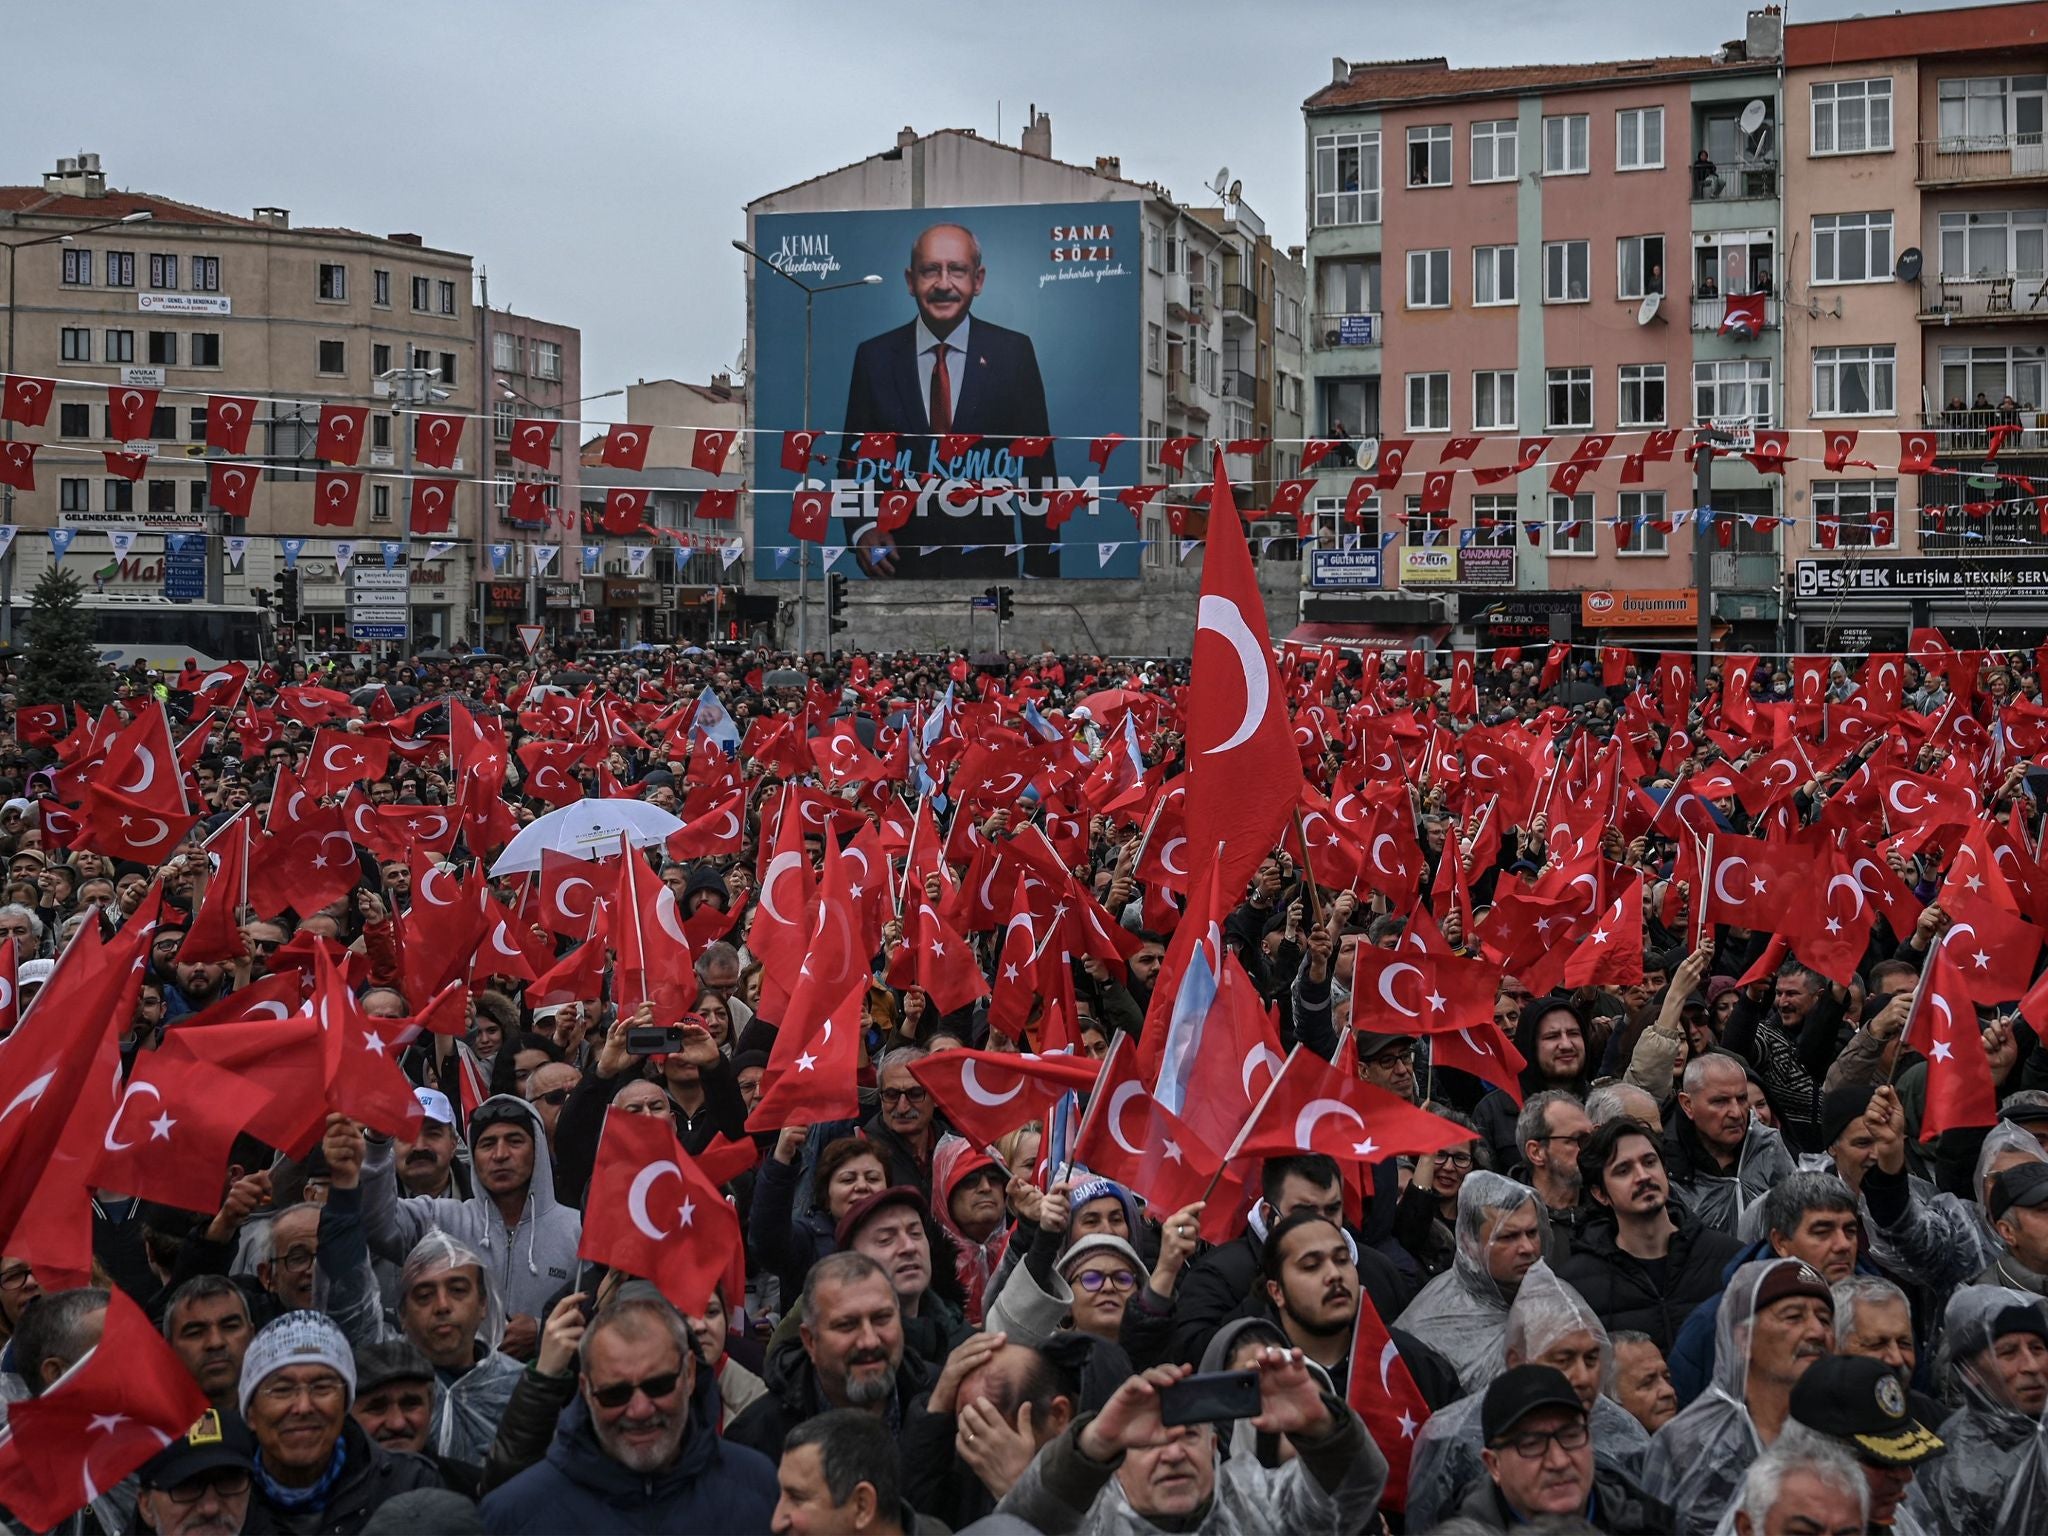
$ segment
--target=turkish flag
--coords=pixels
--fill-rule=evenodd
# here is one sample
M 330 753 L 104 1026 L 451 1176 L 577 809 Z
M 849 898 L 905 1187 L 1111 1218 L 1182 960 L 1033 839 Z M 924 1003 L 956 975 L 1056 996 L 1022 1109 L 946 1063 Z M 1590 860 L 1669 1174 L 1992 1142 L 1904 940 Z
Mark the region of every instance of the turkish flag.
M 771 854 L 760 873 L 756 911 L 748 933 L 748 951 L 764 962 L 760 1011 L 775 1020 L 782 1017 L 812 936 L 812 907 L 814 900 L 811 872 L 804 849 L 802 816 L 794 811 L 786 792 L 778 812 Z
M 1520 1077 L 1527 1065 L 1526 1060 L 1493 1019 L 1488 1017 L 1467 1027 L 1433 1036 L 1431 1042 L 1432 1061 L 1438 1066 L 1461 1071 L 1500 1088 L 1519 1106 L 1524 1098 Z
M 606 467 L 618 468 L 637 472 L 644 468 L 652 427 L 642 424 L 621 423 L 609 426 L 600 449 L 600 463 Z
M 313 498 L 313 522 L 317 526 L 354 527 L 362 479 L 359 473 L 331 471 L 318 474 L 315 479 Z
M 892 532 L 907 524 L 914 512 L 919 491 L 918 486 L 905 484 L 883 490 L 878 498 L 875 527 L 880 532 Z
M 1405 1510 L 1412 1455 L 1419 1430 L 1432 1413 L 1368 1293 L 1361 1286 L 1347 1379 L 1347 1404 L 1361 1417 L 1371 1438 L 1388 1462 L 1389 1473 L 1380 1503 L 1393 1510 Z
M 1754 445 L 1751 451 L 1742 455 L 1761 473 L 1783 474 L 1789 445 L 1789 434 L 1781 430 L 1758 430 L 1753 433 Z
M 1189 783 L 1184 813 L 1190 843 L 1204 852 L 1217 849 L 1221 888 L 1232 898 L 1241 892 L 1250 874 L 1275 845 L 1299 797 L 1301 771 L 1272 654 L 1265 607 L 1219 453 L 1215 462 L 1213 511 L 1204 567 L 1186 708 L 1186 757 Z
M 323 796 L 334 794 L 354 783 L 374 781 L 383 778 L 389 767 L 390 745 L 388 739 L 357 735 L 322 728 L 316 731 L 306 763 L 303 782 L 310 793 Z
M 10 421 L 29 427 L 40 427 L 45 423 L 54 395 L 54 380 L 11 375 L 6 377 L 4 393 L 0 393 L 0 421 Z
M 701 1315 L 741 1238 L 737 1214 L 677 1140 L 672 1119 L 608 1109 L 593 1170 L 577 1257 L 650 1280 L 684 1315 Z
M 712 489 L 701 492 L 695 507 L 697 518 L 708 520 L 729 520 L 736 514 L 738 493 L 736 489 Z
M 551 468 L 555 443 L 560 423 L 555 419 L 520 418 L 514 422 L 507 449 L 511 458 L 543 469 Z
M 233 1143 L 251 1121 L 267 1109 L 273 1096 L 254 1083 L 203 1060 L 144 1051 L 105 1131 L 103 1146 L 90 1178 L 96 1187 L 207 1214 L 219 1209 Z
M 581 942 L 588 935 L 599 884 L 609 888 L 617 882 L 612 872 L 603 870 L 602 865 L 553 849 L 543 849 L 540 868 L 541 898 L 537 918 L 543 927 L 563 938 Z
M 859 435 L 853 451 L 857 458 L 879 460 L 894 460 L 897 454 L 898 442 L 898 433 L 891 431 L 872 431 Z
M 612 487 L 606 490 L 601 521 L 603 532 L 620 535 L 630 534 L 640 527 L 644 520 L 646 506 L 651 493 L 647 488 Z
M 1106 471 L 1107 464 L 1115 449 L 1126 439 L 1120 434 L 1111 434 L 1091 440 L 1089 451 L 1089 459 L 1099 471 Z
M 790 530 L 793 537 L 804 542 L 822 543 L 829 533 L 832 499 L 829 490 L 797 490 L 792 497 Z
M 52 1530 L 123 1481 L 159 1451 L 186 1434 L 211 1406 L 182 1360 L 128 1295 L 116 1288 L 111 1292 L 98 1345 L 38 1397 L 10 1405 L 7 1440 L 0 1442 L 0 1503 L 30 1530 Z
M 855 1117 L 859 1113 L 856 1077 L 859 1041 L 864 1020 L 867 984 L 864 976 L 855 976 L 843 995 L 813 1023 L 797 1016 L 795 1009 L 784 1015 L 763 1079 L 763 1094 L 745 1124 L 748 1132 L 775 1131 L 787 1127 Z
M 1162 484 L 1139 484 L 1122 488 L 1117 495 L 1117 501 L 1135 516 L 1140 515 L 1147 506 L 1168 488 Z
M 315 453 L 316 457 L 331 464 L 355 465 L 360 457 L 368 414 L 368 407 L 325 404 L 319 409 Z
M 146 440 L 151 437 L 158 392 L 154 389 L 109 385 L 108 390 L 108 418 L 109 438 L 118 443 Z
M 1343 515 L 1345 523 L 1355 526 L 1361 526 L 1363 521 L 1363 510 L 1365 502 L 1372 498 L 1377 488 L 1372 477 L 1360 476 L 1354 478 L 1347 490 Z
M 745 789 L 737 788 L 689 818 L 684 829 L 671 835 L 664 845 L 670 857 L 681 859 L 726 857 L 737 854 L 741 849 L 747 808 Z
M 1824 434 L 1824 465 L 1830 472 L 1840 472 L 1846 467 L 1849 455 L 1854 449 L 1858 436 L 1858 431 L 1846 429 L 1828 429 Z
M 246 454 L 250 430 L 256 418 L 256 400 L 251 397 L 215 394 L 209 396 L 206 409 L 206 425 L 205 442 L 208 447 L 233 456 Z
M 426 412 L 414 416 L 414 455 L 418 462 L 431 468 L 452 469 L 460 452 L 465 419 L 461 414 Z
M 1138 1053 L 1127 1033 L 1119 1032 L 1105 1062 L 1073 1146 L 1073 1159 L 1094 1172 L 1137 1192 L 1160 1217 L 1202 1201 L 1223 1159 L 1155 1098 L 1139 1076 Z
M 208 500 L 226 515 L 240 518 L 247 517 L 251 510 L 251 502 L 260 472 L 255 466 L 216 464 L 209 466 Z
M 520 526 L 535 527 L 545 524 L 550 512 L 547 497 L 549 487 L 545 482 L 531 481 L 518 481 L 513 484 L 505 514 L 507 521 Z
M 694 432 L 691 457 L 692 467 L 706 474 L 722 475 L 727 457 L 733 445 L 734 434 L 727 430 L 699 428 Z
M 1229 1147 L 1284 1063 L 1276 1021 L 1237 957 L 1225 950 L 1213 1004 L 1201 1026 L 1199 1046 L 1193 1053 L 1178 1113 L 1183 1124 L 1205 1148 Z
M 801 475 L 808 473 L 811 466 L 817 441 L 824 434 L 816 430 L 787 430 L 782 434 L 779 463 L 782 470 Z
M 2043 940 L 2043 931 L 2009 910 L 1975 894 L 1959 889 L 1943 892 L 1940 902 L 1952 921 L 1936 947 L 1954 966 L 1972 1000 L 1987 1005 L 2021 998 L 2027 993 Z
M 1796 904 L 1804 899 L 1797 867 L 1799 857 L 1795 851 L 1732 833 L 1718 832 L 1709 841 L 1710 856 L 1701 871 L 1706 921 L 1776 932 L 1786 928 Z
M 1188 435 L 1169 437 L 1163 440 L 1160 449 L 1160 462 L 1166 467 L 1179 471 L 1185 469 L 1187 454 L 1201 442 L 1199 437 Z
M 1897 468 L 1899 473 L 1921 475 L 1932 473 L 1935 467 L 1934 457 L 1938 446 L 1937 434 L 1931 431 L 1900 431 L 1899 436 L 1899 460 Z
M 435 534 L 449 531 L 453 524 L 453 513 L 458 483 L 454 479 L 425 478 L 412 481 L 410 508 L 411 512 L 410 533 Z
M 1572 987 L 1622 986 L 1642 983 L 1644 935 L 1641 879 L 1630 880 L 1590 930 L 1581 936 L 1566 962 L 1563 979 Z
M 889 984 L 901 988 L 916 986 L 927 994 L 941 1015 L 969 1006 L 990 992 L 971 946 L 941 917 L 929 901 L 919 900 L 913 912 L 907 913 L 903 942 L 892 958 L 888 972 Z
M 1072 1090 L 1086 1096 L 1098 1083 L 1100 1064 L 1085 1056 L 1063 1054 L 1043 1055 L 961 1049 L 936 1053 L 910 1065 L 911 1074 L 928 1090 L 949 1124 L 976 1145 L 989 1145 L 1023 1124 L 1044 1119 L 1061 1095 Z
M 248 903 L 248 877 L 254 813 L 246 806 L 209 840 L 208 849 L 217 864 L 206 877 L 202 898 L 178 953 L 182 963 L 210 962 L 228 964 L 240 961 L 248 953 L 240 929 L 241 913 Z
M 1420 952 L 1408 945 L 1393 951 L 1362 945 L 1355 952 L 1350 1022 L 1353 1028 L 1380 1033 L 1434 1034 L 1461 1029 L 1490 1018 L 1502 968 L 1480 960 Z
M 829 781 L 871 783 L 885 782 L 892 776 L 888 766 L 862 745 L 850 719 L 841 719 L 829 733 L 813 737 L 808 743 L 813 761 L 822 777 Z
M 1376 490 L 1392 490 L 1399 482 L 1405 470 L 1405 460 L 1413 445 L 1412 439 L 1389 439 L 1382 441 L 1372 473 L 1367 478 Z
M 151 456 L 139 453 L 113 452 L 103 452 L 103 458 L 107 472 L 133 482 L 141 479 L 153 462 Z
M 949 464 L 967 454 L 982 441 L 983 433 L 947 433 L 940 436 L 938 448 L 938 459 L 943 464 Z
M 1557 466 L 1553 471 L 1549 485 L 1550 490 L 1561 495 L 1569 496 L 1575 494 L 1591 466 L 1578 462 L 1567 462 Z
M 1998 1117 L 1998 1102 L 1969 986 L 1945 945 L 1940 945 L 1928 957 L 1904 1037 L 1904 1046 L 1927 1058 L 1926 1099 L 1919 1136 L 1924 1143 L 1951 1129 L 1993 1126 Z
M 1428 472 L 1424 478 L 1420 509 L 1421 514 L 1434 515 L 1448 513 L 1450 509 L 1456 474 L 1455 470 L 1439 469 Z
M 1030 897 L 1032 882 L 1018 879 L 1013 886 L 1011 915 L 1004 927 L 988 1015 L 990 1027 L 1014 1040 L 1021 1039 L 1030 1020 L 1033 1003 L 1044 993 L 1039 982 L 1039 955 L 1042 948 L 1037 936 L 1038 917 L 1033 910 Z
M 1377 1162 L 1391 1156 L 1441 1151 L 1471 1141 L 1472 1131 L 1417 1108 L 1406 1100 L 1362 1080 L 1341 1075 L 1330 1063 L 1299 1045 L 1292 1052 L 1229 1154 L 1290 1155 L 1301 1152 L 1324 1152 L 1342 1162 Z
M 19 440 L 0 443 L 0 484 L 25 492 L 32 492 L 35 488 L 33 465 L 39 444 Z
M 1446 710 L 1455 718 L 1468 719 L 1477 714 L 1477 703 L 1475 668 L 1475 654 L 1469 650 L 1454 653 L 1451 683 L 1446 702 Z

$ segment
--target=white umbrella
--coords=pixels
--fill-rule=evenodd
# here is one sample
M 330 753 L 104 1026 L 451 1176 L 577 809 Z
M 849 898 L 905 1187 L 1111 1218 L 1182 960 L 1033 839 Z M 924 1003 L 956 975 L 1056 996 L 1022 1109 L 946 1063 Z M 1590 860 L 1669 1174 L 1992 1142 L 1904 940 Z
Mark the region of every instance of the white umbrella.
M 517 834 L 491 868 L 492 877 L 539 870 L 543 850 L 550 849 L 591 861 L 617 850 L 622 832 L 633 847 L 644 847 L 663 842 L 686 825 L 674 815 L 646 802 L 626 799 L 594 798 L 581 800 L 541 815 Z

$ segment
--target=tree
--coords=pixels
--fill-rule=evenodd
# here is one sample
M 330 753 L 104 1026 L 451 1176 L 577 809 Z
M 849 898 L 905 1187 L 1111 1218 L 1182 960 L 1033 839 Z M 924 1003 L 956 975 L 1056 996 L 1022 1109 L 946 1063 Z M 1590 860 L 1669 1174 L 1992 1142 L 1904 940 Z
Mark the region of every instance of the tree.
M 18 701 L 25 704 L 46 702 L 75 703 L 96 711 L 113 698 L 113 683 L 93 643 L 91 616 L 80 606 L 81 584 L 69 571 L 54 563 L 45 569 L 32 591 L 30 608 L 25 620 L 26 645 L 16 691 Z

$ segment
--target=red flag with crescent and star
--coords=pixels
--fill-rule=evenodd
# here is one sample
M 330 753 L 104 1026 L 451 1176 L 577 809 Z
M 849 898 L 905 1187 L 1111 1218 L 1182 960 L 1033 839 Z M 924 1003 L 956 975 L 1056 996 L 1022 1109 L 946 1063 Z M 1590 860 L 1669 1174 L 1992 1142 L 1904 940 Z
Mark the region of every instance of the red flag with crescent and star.
M 742 1243 L 737 1214 L 680 1144 L 670 1119 L 608 1110 L 596 1158 L 577 1257 L 648 1279 L 685 1315 L 700 1315 L 726 1268 L 727 1256 Z

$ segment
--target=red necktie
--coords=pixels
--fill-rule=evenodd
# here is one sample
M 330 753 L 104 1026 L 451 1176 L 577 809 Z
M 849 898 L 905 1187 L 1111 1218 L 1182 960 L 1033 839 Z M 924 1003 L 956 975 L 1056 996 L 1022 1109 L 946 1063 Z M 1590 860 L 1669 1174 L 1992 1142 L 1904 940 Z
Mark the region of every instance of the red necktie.
M 950 381 L 947 365 L 948 346 L 943 342 L 933 347 L 934 363 L 930 385 L 929 422 L 931 433 L 946 434 L 952 431 L 952 405 Z

